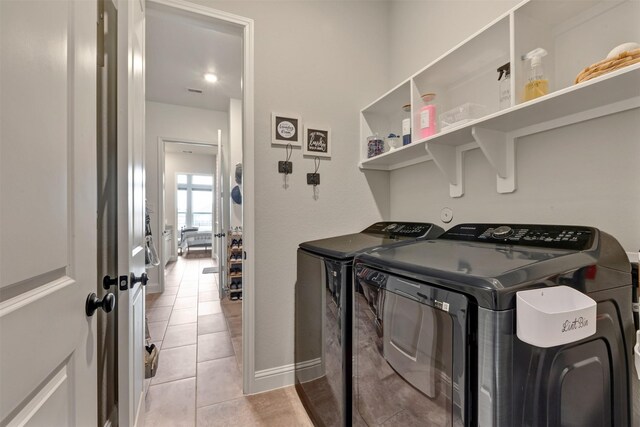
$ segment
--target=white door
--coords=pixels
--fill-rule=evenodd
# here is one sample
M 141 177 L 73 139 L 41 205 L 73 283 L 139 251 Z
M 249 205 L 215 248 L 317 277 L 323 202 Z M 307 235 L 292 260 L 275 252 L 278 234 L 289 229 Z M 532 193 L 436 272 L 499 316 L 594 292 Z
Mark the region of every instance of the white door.
M 144 0 L 118 0 L 118 7 L 118 206 L 118 275 L 129 275 L 129 290 L 118 292 L 118 400 L 119 426 L 143 425 L 144 407 L 143 385 L 144 381 L 144 286 L 139 280 L 145 272 L 145 237 L 144 220 L 145 216 L 144 147 L 145 104 L 144 89 Z
M 96 187 L 96 41 L 97 1 L 2 1 L 0 5 L 0 385 L 0 425 L 91 426 L 97 423 L 96 316 L 88 317 L 85 313 L 85 304 L 88 294 L 97 290 L 96 243 L 97 206 Z
M 226 234 L 223 211 L 224 207 L 223 192 L 224 175 L 223 166 L 223 147 L 221 137 L 221 130 L 218 130 L 218 147 L 216 159 L 216 183 L 215 194 L 217 198 L 215 209 L 215 235 L 218 257 L 218 278 L 219 296 L 221 300 L 224 296 L 224 289 L 226 277 L 227 252 L 226 243 Z

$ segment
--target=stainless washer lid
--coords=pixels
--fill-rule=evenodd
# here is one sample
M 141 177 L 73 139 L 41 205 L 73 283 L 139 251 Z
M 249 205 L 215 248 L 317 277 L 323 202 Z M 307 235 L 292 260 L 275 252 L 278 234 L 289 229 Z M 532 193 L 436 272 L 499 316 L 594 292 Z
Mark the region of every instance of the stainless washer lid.
M 349 260 L 359 253 L 383 247 L 391 247 L 422 239 L 435 238 L 442 234 L 444 230 L 439 227 L 429 223 L 389 222 L 378 222 L 368 227 L 362 232 L 305 242 L 300 244 L 300 248 L 313 253 L 329 257 L 338 260 Z

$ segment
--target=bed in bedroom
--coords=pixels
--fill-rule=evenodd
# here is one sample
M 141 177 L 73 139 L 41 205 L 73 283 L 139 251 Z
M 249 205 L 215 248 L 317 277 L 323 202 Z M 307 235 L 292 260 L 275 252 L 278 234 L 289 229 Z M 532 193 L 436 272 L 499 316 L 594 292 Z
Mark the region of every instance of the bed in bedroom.
M 182 228 L 180 242 L 178 247 L 181 254 L 186 250 L 187 254 L 191 248 L 212 248 L 212 231 L 202 231 L 195 227 L 190 228 Z

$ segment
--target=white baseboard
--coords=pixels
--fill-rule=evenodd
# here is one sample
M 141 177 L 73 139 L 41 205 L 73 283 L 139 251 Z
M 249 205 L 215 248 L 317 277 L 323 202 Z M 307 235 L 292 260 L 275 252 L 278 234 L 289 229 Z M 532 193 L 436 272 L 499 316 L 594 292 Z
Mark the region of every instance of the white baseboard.
M 159 283 L 148 283 L 146 286 L 146 293 L 149 294 L 156 293 L 160 293 L 162 290 Z
M 288 386 L 293 385 L 295 381 L 295 364 L 289 364 L 278 367 L 257 371 L 255 372 L 254 381 L 253 393 L 259 393 Z
M 295 376 L 296 364 L 289 364 L 278 367 L 257 371 L 255 372 L 253 393 L 260 393 L 292 385 L 295 383 Z M 299 378 L 304 382 L 321 377 L 324 373 L 324 367 L 320 358 L 318 358 L 297 364 Z

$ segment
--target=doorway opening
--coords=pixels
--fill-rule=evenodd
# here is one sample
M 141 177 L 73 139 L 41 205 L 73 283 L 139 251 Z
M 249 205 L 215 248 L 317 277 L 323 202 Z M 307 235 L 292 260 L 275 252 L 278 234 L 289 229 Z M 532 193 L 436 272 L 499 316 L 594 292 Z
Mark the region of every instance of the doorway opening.
M 158 266 L 150 268 L 146 298 L 147 316 L 151 341 L 161 349 L 157 374 L 147 382 L 147 423 L 163 417 L 163 402 L 174 393 L 194 401 L 184 403 L 194 409 L 243 396 L 243 275 L 245 270 L 242 207 L 243 183 L 243 137 L 246 113 L 243 102 L 246 98 L 245 27 L 181 8 L 167 6 L 167 2 L 148 2 L 146 17 L 146 194 L 151 217 L 151 230 L 158 252 Z

